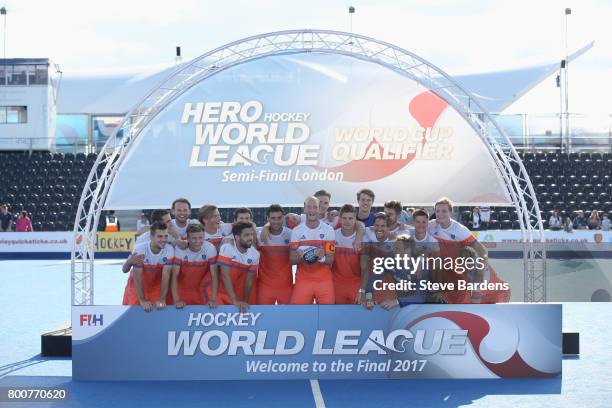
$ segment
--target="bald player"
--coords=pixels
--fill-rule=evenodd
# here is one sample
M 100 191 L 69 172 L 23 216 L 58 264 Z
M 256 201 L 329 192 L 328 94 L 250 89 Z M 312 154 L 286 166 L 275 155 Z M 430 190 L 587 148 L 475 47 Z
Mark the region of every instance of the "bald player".
M 331 227 L 319 219 L 319 200 L 315 197 L 308 197 L 304 203 L 304 212 L 306 216 L 306 221 L 297 226 L 292 230 L 290 246 L 291 250 L 290 259 L 292 265 L 297 265 L 296 282 L 290 301 L 291 304 L 310 304 L 314 301 L 318 304 L 334 304 L 335 300 L 334 288 L 331 267 L 334 260 L 334 247 L 335 233 Z

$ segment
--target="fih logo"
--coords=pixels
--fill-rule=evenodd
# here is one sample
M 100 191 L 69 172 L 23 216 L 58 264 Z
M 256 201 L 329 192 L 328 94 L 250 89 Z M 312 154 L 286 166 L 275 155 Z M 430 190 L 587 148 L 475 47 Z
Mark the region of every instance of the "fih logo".
M 103 315 L 101 314 L 95 315 L 97 314 L 81 314 L 80 317 L 80 326 L 102 326 L 103 324 Z

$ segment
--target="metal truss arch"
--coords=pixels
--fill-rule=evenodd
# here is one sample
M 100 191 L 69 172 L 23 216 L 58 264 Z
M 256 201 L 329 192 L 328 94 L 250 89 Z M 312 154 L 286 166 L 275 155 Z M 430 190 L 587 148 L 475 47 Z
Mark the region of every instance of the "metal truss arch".
M 89 175 L 80 200 L 74 227 L 75 241 L 71 256 L 72 304 L 77 305 L 93 304 L 94 242 L 99 218 L 110 187 L 127 153 L 140 134 L 157 114 L 184 93 L 207 78 L 234 66 L 270 56 L 305 53 L 341 54 L 383 66 L 416 81 L 442 98 L 465 119 L 481 138 L 502 177 L 517 212 L 524 252 L 524 300 L 530 302 L 546 301 L 546 256 L 543 224 L 535 192 L 521 159 L 508 137 L 474 96 L 439 68 L 413 53 L 391 44 L 356 34 L 325 30 L 291 30 L 253 36 L 222 46 L 204 54 L 174 71 L 172 75 L 160 83 L 130 111 L 102 149 Z

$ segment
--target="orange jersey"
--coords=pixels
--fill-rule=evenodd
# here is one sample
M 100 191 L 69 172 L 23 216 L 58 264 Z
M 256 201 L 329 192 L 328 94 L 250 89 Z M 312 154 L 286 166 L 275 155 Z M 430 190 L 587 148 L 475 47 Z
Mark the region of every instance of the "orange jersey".
M 219 228 L 215 233 L 211 234 L 205 231 L 205 241 L 210 242 L 218 251 L 221 244 L 222 239 L 226 236 L 231 235 L 232 224 L 226 223 L 221 224 Z
M 181 300 L 188 304 L 205 304 L 208 300 L 207 290 L 212 281 L 210 273 L 210 265 L 216 263 L 217 252 L 213 245 L 208 242 L 204 242 L 202 248 L 196 252 L 192 251 L 188 248 L 175 250 L 175 265 L 179 268 L 178 283 L 178 290 Z
M 308 227 L 306 223 L 301 223 L 292 230 L 290 248 L 293 252 L 299 249 L 306 250 L 314 247 L 323 249 L 325 254 L 334 252 L 335 233 L 332 227 L 320 221 L 318 226 L 312 229 Z M 310 265 L 301 259 L 298 264 L 296 278 L 296 283 L 301 280 L 316 281 L 323 279 L 331 278 L 332 275 L 330 266 L 324 263 L 323 257 L 318 261 Z
M 430 221 L 428 227 L 428 232 L 433 238 L 437 240 L 440 247 L 439 253 L 442 258 L 448 257 L 453 258 L 458 258 L 461 248 L 475 241 L 475 238 L 467 227 L 456 221 L 451 219 L 451 223 L 448 228 L 444 228 L 435 220 Z M 448 291 L 443 294 L 448 303 L 471 303 L 470 294 L 466 291 L 461 291 L 457 289 L 453 291 Z M 442 269 L 442 280 L 447 283 L 451 282 L 457 284 L 457 282 L 466 280 L 465 275 L 456 273 L 454 269 Z
M 171 267 L 174 263 L 174 249 L 170 244 L 166 244 L 158 254 L 152 252 L 149 241 L 135 245 L 133 252 L 135 254 L 142 254 L 145 256 L 143 264 L 136 266 L 142 269 L 142 282 L 145 299 L 149 301 L 159 301 L 160 296 L 163 267 L 167 266 Z M 124 304 L 139 305 L 135 283 L 132 270 L 129 276 L 124 295 Z M 167 301 L 172 299 L 165 299 Z
M 291 229 L 284 227 L 279 235 L 270 235 L 269 243 L 265 244 L 261 239 L 261 234 L 262 228 L 257 228 L 257 235 L 258 249 L 260 252 L 260 257 L 258 273 L 258 282 L 266 285 L 272 288 L 284 288 L 293 284 L 292 269 L 290 261 L 290 249 Z
M 230 269 L 230 276 L 234 292 L 238 300 L 244 300 L 244 286 L 248 273 L 256 274 L 259 262 L 259 252 L 253 247 L 248 248 L 245 253 L 240 252 L 234 245 L 228 244 L 221 245 L 221 249 L 217 258 L 217 263 L 222 273 L 225 267 Z M 222 278 L 219 278 L 219 294 L 218 298 L 228 300 L 229 296 L 226 292 Z M 252 293 L 256 288 L 251 288 Z
M 334 262 L 332 266 L 332 271 L 334 280 L 360 280 L 361 276 L 360 256 L 360 252 L 355 250 L 353 245 L 355 240 L 356 233 L 355 232 L 348 237 L 342 234 L 341 228 L 335 229 L 335 243 Z

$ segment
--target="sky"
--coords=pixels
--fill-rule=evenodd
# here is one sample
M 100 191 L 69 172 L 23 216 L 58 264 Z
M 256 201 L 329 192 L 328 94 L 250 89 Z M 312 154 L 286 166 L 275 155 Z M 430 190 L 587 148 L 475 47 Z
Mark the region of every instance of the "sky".
M 1 28 L 6 34 L 6 58 L 47 57 L 58 63 L 65 75 L 88 72 L 108 72 L 172 64 L 176 46 L 181 46 L 184 60 L 191 59 L 223 44 L 255 34 L 288 29 L 311 28 L 350 31 L 348 5 L 357 8 L 353 18 L 353 32 L 392 43 L 415 53 L 451 74 L 482 72 L 508 69 L 561 60 L 565 53 L 565 7 L 571 7 L 572 13 L 568 19 L 568 48 L 570 53 L 592 41 L 596 46 L 570 67 L 570 110 L 592 113 L 612 113 L 609 97 L 612 93 L 612 0 L 549 1 L 417 0 L 395 1 L 388 0 L 326 1 L 260 0 L 256 1 L 132 0 L 79 1 L 75 0 L 0 0 L 0 6 L 7 7 L 6 24 L 0 19 Z M 508 109 L 548 112 L 558 108 L 559 93 L 552 78 Z

